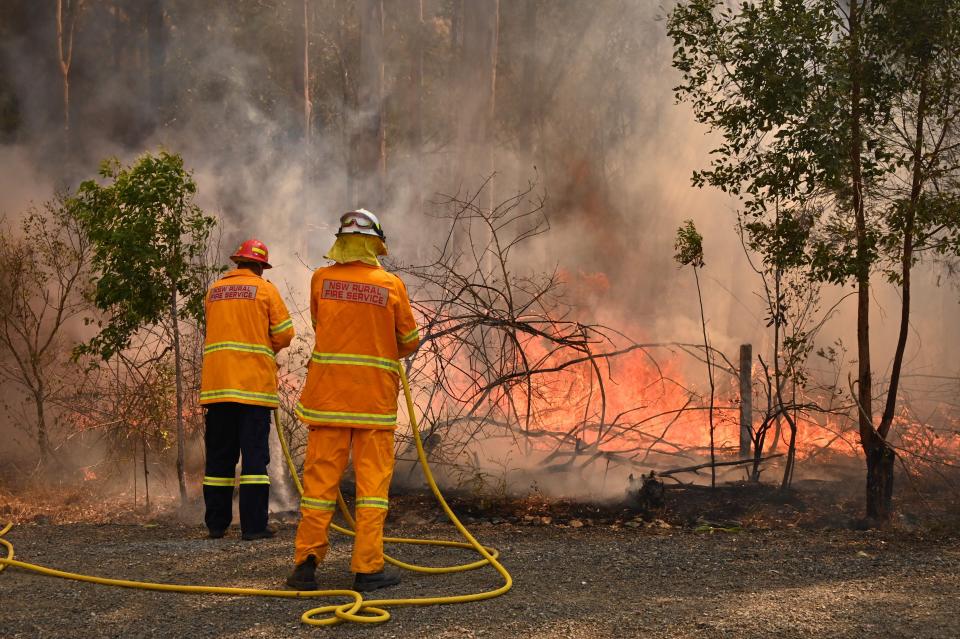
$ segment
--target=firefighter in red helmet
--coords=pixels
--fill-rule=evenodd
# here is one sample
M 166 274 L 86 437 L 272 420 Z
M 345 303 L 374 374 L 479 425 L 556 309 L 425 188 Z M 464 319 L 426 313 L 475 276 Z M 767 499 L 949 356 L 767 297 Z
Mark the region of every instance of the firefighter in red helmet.
M 272 537 L 274 533 L 267 525 L 270 480 L 268 475 L 270 411 L 278 406 L 276 354 L 291 343 L 294 333 L 292 321 L 276 287 L 262 277 L 263 270 L 271 267 L 266 246 L 258 240 L 250 239 L 241 244 L 230 258 L 238 266 L 212 285 L 205 298 L 206 326 L 200 396 L 200 404 L 205 407 L 205 434 L 206 464 L 203 488 L 206 524 L 211 538 L 222 538 L 231 523 L 236 463 L 241 460 L 239 483 L 240 521 L 242 540 L 252 540 Z

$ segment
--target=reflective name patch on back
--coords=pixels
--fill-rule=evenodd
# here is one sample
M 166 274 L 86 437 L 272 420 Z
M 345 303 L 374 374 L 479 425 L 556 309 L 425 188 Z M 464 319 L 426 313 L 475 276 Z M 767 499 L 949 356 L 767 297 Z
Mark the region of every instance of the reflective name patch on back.
M 255 300 L 258 287 L 254 285 L 225 285 L 214 287 L 211 291 L 209 297 L 209 302 L 229 300 Z
M 386 288 L 373 285 L 349 281 L 333 280 L 323 280 L 322 299 L 357 302 L 386 307 L 390 291 Z

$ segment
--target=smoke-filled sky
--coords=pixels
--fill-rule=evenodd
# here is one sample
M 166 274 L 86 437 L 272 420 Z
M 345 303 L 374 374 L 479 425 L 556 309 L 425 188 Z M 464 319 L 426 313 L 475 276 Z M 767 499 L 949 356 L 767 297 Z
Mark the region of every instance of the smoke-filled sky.
M 270 279 L 302 292 L 332 239 L 334 221 L 348 207 L 345 160 L 351 141 L 345 133 L 358 70 L 354 3 L 323 0 L 309 1 L 310 91 L 313 104 L 312 139 L 305 141 L 303 121 L 303 2 L 288 0 L 199 3 L 186 0 L 88 0 L 77 17 L 70 73 L 70 144 L 63 132 L 63 89 L 53 2 L 6 0 L 0 10 L 0 210 L 13 220 L 29 205 L 94 175 L 99 159 L 115 154 L 128 163 L 142 152 L 164 148 L 182 155 L 199 185 L 199 204 L 222 219 L 224 258 L 239 240 L 253 236 L 267 242 L 275 266 Z M 673 263 L 673 236 L 682 219 L 693 219 L 705 238 L 704 301 L 714 343 L 733 357 L 740 342 L 768 345 L 757 276 L 750 271 L 734 228 L 736 203 L 716 191 L 692 189 L 689 174 L 706 163 L 712 140 L 673 99 L 674 73 L 661 0 L 533 1 L 500 3 L 493 147 L 496 167 L 495 198 L 506 198 L 529 179 L 536 179 L 552 229 L 526 249 L 517 268 L 546 272 L 561 267 L 598 317 L 642 341 L 699 341 L 700 321 L 692 274 Z M 416 210 L 412 185 L 422 178 L 428 200 L 476 185 L 480 176 L 452 174 L 456 119 L 476 93 L 454 90 L 461 72 L 457 33 L 472 26 L 457 20 L 457 1 L 425 0 L 423 27 L 413 32 L 405 26 L 416 3 L 389 3 L 384 21 L 387 198 L 380 210 L 393 255 L 405 263 L 428 260 L 444 224 Z M 956 289 L 936 285 L 937 272 L 922 267 L 907 364 L 911 372 L 960 374 L 954 354 L 960 342 Z M 409 143 L 406 97 L 414 43 L 419 36 L 424 49 L 424 158 L 421 164 Z M 874 319 L 877 371 L 882 377 L 896 331 L 896 290 L 878 281 Z M 823 333 L 823 342 L 855 343 L 852 302 L 845 305 Z M 824 289 L 824 308 L 846 291 Z

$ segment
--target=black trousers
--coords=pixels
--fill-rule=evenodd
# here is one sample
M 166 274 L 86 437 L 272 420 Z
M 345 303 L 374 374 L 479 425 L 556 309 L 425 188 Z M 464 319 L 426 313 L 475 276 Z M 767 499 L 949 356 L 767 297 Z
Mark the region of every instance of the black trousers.
M 270 408 L 229 402 L 206 405 L 205 427 L 206 466 L 203 487 L 205 506 L 205 523 L 210 531 L 224 531 L 230 526 L 232 519 L 232 500 L 235 482 L 235 470 L 238 459 L 242 459 L 239 487 L 239 505 L 241 529 L 245 533 L 258 533 L 267 527 L 269 492 L 269 480 L 267 469 L 270 460 L 268 439 L 270 427 Z

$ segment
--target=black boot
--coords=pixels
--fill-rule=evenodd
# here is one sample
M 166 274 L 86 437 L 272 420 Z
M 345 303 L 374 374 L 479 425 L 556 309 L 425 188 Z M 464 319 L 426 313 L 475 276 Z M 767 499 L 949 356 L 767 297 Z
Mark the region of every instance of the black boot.
M 315 575 L 317 566 L 316 559 L 312 554 L 301 563 L 296 566 L 293 572 L 286 580 L 287 585 L 299 591 L 310 591 L 317 590 L 318 586 Z
M 274 537 L 276 531 L 268 527 L 260 531 L 253 533 L 242 532 L 242 540 L 248 541 L 264 539 L 268 539 Z
M 401 582 L 399 571 L 392 570 L 382 570 L 376 573 L 356 573 L 354 582 L 353 589 L 359 592 L 368 592 L 397 585 Z

